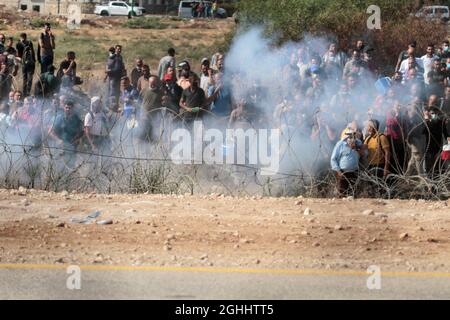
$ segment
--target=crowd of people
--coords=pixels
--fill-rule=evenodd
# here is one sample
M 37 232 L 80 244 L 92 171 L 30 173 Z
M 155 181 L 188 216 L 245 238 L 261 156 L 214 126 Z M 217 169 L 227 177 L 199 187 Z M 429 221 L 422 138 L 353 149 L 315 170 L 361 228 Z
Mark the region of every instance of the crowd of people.
M 37 148 L 48 139 L 74 152 L 83 147 L 95 152 L 111 150 L 111 132 L 118 121 L 124 121 L 130 131 L 139 126 L 138 139 L 152 143 L 155 114 L 162 110 L 187 126 L 196 119 L 212 117 L 225 127 L 277 127 L 284 134 L 294 127 L 296 133 L 321 146 L 321 157 L 327 160 L 336 175 L 338 192 L 342 195 L 352 193 L 359 173 L 363 169 L 379 180 L 398 175 L 422 175 L 434 179 L 442 175 L 447 166 L 450 125 L 450 88 L 448 81 L 450 74 L 450 51 L 447 39 L 439 46 L 428 44 L 425 55 L 417 56 L 417 43 L 413 41 L 399 54 L 393 75 L 389 77 L 381 73 L 382 68 L 376 64 L 376 50 L 360 39 L 349 52 L 340 51 L 338 43 L 330 43 L 324 53 L 305 44 L 287 51 L 282 59 L 282 69 L 278 70 L 278 79 L 271 79 L 270 90 L 266 81 L 248 81 L 248 76 L 227 65 L 226 57 L 218 52 L 199 61 L 199 73 L 194 72 L 189 61 L 176 62 L 176 50 L 170 48 L 154 70 L 140 58 L 136 58 L 131 71 L 126 69 L 120 44 L 110 48 L 105 66 L 106 96 L 80 97 L 78 86 L 83 82 L 77 73 L 76 53 L 69 51 L 57 69 L 54 65 L 55 40 L 50 24 L 46 24 L 35 48 L 24 32 L 15 46 L 13 38 L 0 34 L 0 127 L 15 129 L 25 127 L 36 133 L 32 142 Z M 261 108 L 262 101 L 274 101 L 273 109 Z M 38 62 L 41 67 L 39 78 L 33 79 Z M 15 79 L 20 69 L 22 76 L 21 88 Z M 48 133 L 45 137 L 37 132 Z M 81 101 L 87 98 L 87 105 Z
M 191 5 L 192 18 L 212 18 L 216 16 L 218 5 L 217 1 L 216 0 L 212 2 L 206 1 L 192 2 Z

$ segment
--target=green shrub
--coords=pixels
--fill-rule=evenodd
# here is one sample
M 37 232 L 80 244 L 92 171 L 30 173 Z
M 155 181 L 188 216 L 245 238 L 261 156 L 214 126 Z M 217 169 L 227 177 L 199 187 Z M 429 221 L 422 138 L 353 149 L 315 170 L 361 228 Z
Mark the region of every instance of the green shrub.
M 57 21 L 53 20 L 45 19 L 39 17 L 31 19 L 30 24 L 31 27 L 34 28 L 43 28 L 45 24 L 46 23 L 50 23 L 52 27 L 58 27 L 59 25 L 59 23 Z
M 171 26 L 169 24 L 165 22 L 160 18 L 150 17 L 135 17 L 131 19 L 129 19 L 125 24 L 124 22 L 123 27 L 134 29 L 165 29 Z

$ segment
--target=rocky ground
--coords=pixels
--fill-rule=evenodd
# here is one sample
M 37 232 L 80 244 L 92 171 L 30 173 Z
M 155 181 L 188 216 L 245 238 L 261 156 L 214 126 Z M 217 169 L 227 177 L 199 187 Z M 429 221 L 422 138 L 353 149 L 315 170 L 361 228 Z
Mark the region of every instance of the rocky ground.
M 205 196 L 175 195 L 115 195 L 52 193 L 21 188 L 17 190 L 0 190 L 0 263 L 89 264 L 213 267 L 330 269 L 335 270 L 366 270 L 369 265 L 379 265 L 383 271 L 450 271 L 450 210 L 447 202 L 383 200 L 367 199 L 313 199 L 293 198 L 230 197 L 214 194 Z M 100 211 L 101 215 L 85 224 L 74 223 L 74 219 L 82 219 L 94 211 Z M 95 222 L 111 223 L 102 225 Z

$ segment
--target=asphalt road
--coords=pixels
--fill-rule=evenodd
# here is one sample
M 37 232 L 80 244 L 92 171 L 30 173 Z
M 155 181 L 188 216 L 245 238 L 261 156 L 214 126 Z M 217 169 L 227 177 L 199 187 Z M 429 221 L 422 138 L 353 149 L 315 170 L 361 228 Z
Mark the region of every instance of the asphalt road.
M 284 271 L 274 270 L 260 270 L 202 269 L 188 268 L 91 266 L 81 267 L 81 282 L 69 281 L 69 286 L 73 287 L 80 283 L 81 289 L 67 289 L 67 279 L 74 280 L 75 274 L 67 274 L 67 266 L 19 265 L 0 265 L 0 299 L 207 299 L 273 299 L 277 300 L 282 299 L 450 299 L 450 274 L 416 273 L 387 273 L 381 275 L 381 289 L 368 290 L 366 282 L 369 275 L 362 272 L 352 272 L 297 270 Z

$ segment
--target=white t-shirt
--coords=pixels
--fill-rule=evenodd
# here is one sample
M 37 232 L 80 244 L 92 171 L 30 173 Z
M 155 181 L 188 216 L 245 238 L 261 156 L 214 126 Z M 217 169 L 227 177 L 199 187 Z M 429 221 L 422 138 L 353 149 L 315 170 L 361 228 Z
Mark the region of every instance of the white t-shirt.
M 106 117 L 104 113 L 103 112 L 95 113 L 94 113 L 88 112 L 85 117 L 84 126 L 90 128 L 89 134 L 96 136 L 107 136 L 108 134 L 106 124 Z
M 208 95 L 208 91 L 210 84 L 210 77 L 203 74 L 202 73 L 200 80 L 200 86 L 204 91 L 206 96 Z
M 423 62 L 424 74 L 424 80 L 426 84 L 429 84 L 429 80 L 427 76 L 429 71 L 431 71 L 433 63 L 434 60 L 438 58 L 437 56 L 433 54 L 433 55 L 431 58 L 426 55 L 422 56 L 421 58 Z

